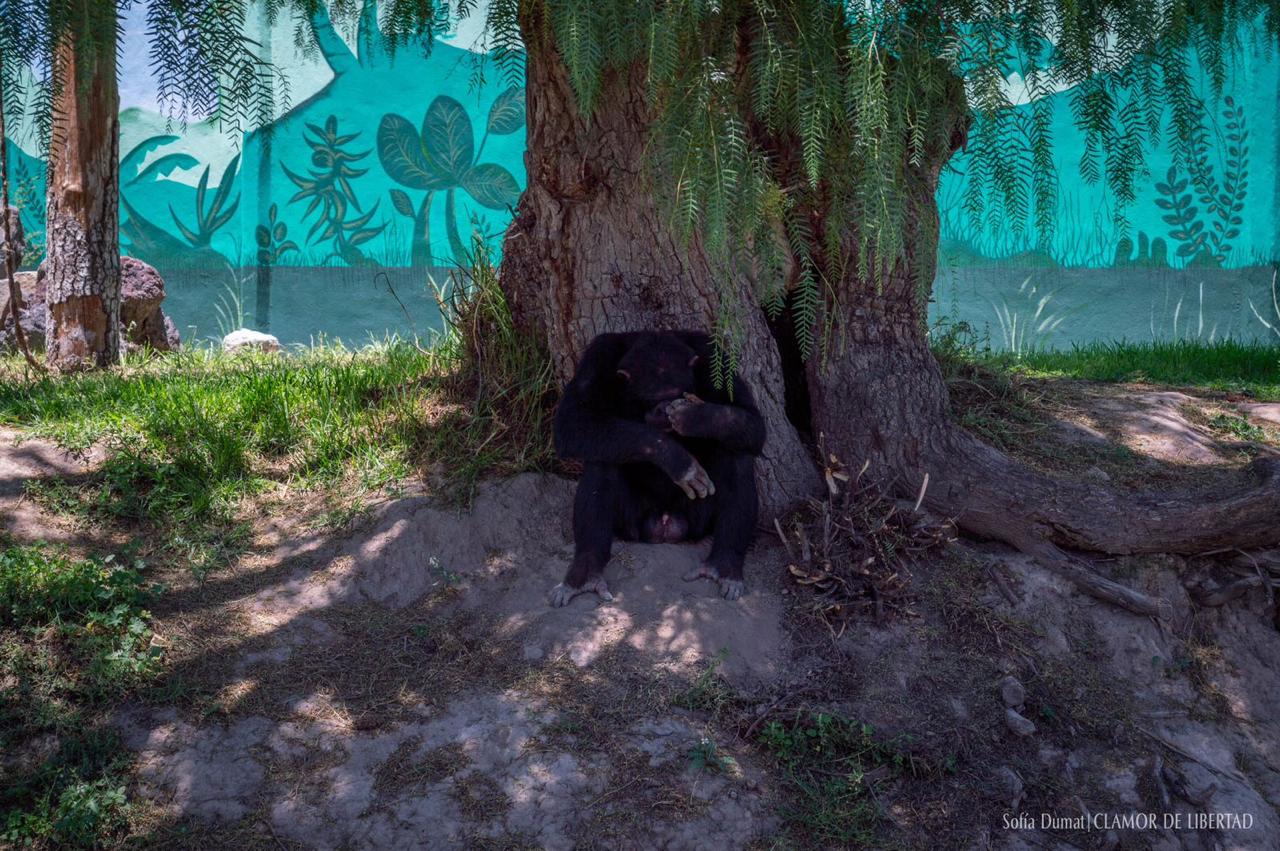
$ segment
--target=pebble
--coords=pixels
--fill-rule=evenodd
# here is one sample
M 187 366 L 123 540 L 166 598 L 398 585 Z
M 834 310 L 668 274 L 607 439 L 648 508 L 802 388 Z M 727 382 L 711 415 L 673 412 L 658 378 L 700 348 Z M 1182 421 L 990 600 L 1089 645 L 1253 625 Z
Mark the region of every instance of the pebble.
M 1026 718 L 1012 708 L 1007 708 L 1005 715 L 1005 723 L 1012 732 L 1021 737 L 1030 736 L 1036 732 L 1036 726 L 1032 721 Z

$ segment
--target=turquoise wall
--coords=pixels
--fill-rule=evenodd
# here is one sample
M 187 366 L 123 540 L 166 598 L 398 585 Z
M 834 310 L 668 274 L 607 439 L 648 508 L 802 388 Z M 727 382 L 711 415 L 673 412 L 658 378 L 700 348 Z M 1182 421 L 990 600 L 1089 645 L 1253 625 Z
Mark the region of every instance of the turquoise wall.
M 148 65 L 144 4 L 135 4 L 126 21 L 121 73 L 122 240 L 126 252 L 156 265 L 168 280 L 170 309 L 188 337 L 212 335 L 243 324 L 271 331 L 290 343 L 337 336 L 354 342 L 388 333 L 420 333 L 440 324 L 431 290 L 479 237 L 496 247 L 524 183 L 524 91 L 504 84 L 491 67 L 479 75 L 474 60 L 479 15 L 426 50 L 410 45 L 392 53 L 376 33 L 344 32 L 325 19 L 267 21 L 264 8 L 250 34 L 285 74 L 275 121 L 245 134 L 165 114 Z M 1202 83 L 1210 118 L 1192 163 L 1175 163 L 1167 149 L 1152 149 L 1134 201 L 1118 226 L 1106 189 L 1079 177 L 1083 141 L 1072 125 L 1069 90 L 1052 96 L 1059 206 L 1053 236 L 1012 228 L 1008 211 L 993 203 L 977 215 L 969 203 L 968 155 L 957 155 L 941 183 L 942 241 L 934 319 L 966 323 L 996 347 L 1060 346 L 1087 339 L 1208 336 L 1266 337 L 1268 319 L 1280 326 L 1270 299 L 1272 267 L 1280 257 L 1280 64 L 1274 51 L 1247 42 L 1221 93 Z M 29 123 L 18 127 L 10 146 L 11 176 L 27 230 L 38 239 L 43 229 L 43 175 Z M 1018 76 L 1010 76 L 1009 97 L 1022 101 Z M 320 46 L 308 48 L 294 37 L 299 27 Z M 1017 134 L 1001 143 L 1018 151 Z

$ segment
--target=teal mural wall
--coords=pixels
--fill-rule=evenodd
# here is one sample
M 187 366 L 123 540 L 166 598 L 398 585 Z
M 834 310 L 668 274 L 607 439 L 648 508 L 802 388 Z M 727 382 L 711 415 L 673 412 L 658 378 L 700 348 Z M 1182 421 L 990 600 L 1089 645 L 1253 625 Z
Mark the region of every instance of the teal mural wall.
M 344 32 L 323 15 L 304 20 L 282 15 L 272 26 L 261 3 L 251 33 L 287 80 L 274 121 L 244 133 L 166 113 L 146 60 L 145 5 L 136 3 L 126 20 L 121 72 L 122 241 L 126 252 L 158 266 L 168 282 L 170 311 L 187 338 L 210 336 L 244 325 L 270 331 L 290 343 L 337 337 L 355 343 L 390 333 L 423 333 L 440 324 L 431 288 L 479 237 L 496 249 L 524 183 L 524 91 L 474 71 L 479 13 L 436 42 L 429 52 L 412 45 L 391 51 L 376 31 Z M 933 313 L 935 321 L 964 322 L 996 348 L 1060 346 L 1091 339 L 1171 337 L 1279 337 L 1265 323 L 1280 327 L 1270 288 L 1280 252 L 1280 61 L 1272 49 L 1246 41 L 1221 94 L 1202 83 L 1210 118 L 1189 162 L 1175 162 L 1168 150 L 1150 150 L 1137 197 L 1118 226 L 1106 191 L 1079 176 L 1083 141 L 1072 127 L 1070 90 L 1052 95 L 1059 206 L 1053 235 L 1041 236 L 997 204 L 975 207 L 966 154 L 957 155 L 939 187 L 942 244 Z M 43 169 L 29 121 L 8 140 L 14 193 L 38 255 L 43 222 Z M 1030 111 L 1018 74 L 1010 74 L 1007 93 L 1016 105 L 1007 149 L 1019 150 L 1018 128 Z

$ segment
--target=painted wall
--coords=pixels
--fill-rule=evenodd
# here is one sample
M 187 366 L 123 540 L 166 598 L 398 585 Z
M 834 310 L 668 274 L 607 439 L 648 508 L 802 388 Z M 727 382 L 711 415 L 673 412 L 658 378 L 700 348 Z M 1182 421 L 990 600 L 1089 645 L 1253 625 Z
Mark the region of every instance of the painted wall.
M 431 288 L 479 237 L 496 247 L 524 184 L 524 92 L 503 84 L 492 67 L 478 80 L 470 47 L 477 43 L 477 16 L 424 51 L 414 46 L 391 52 L 377 34 L 337 31 L 326 18 L 268 21 L 262 12 L 249 33 L 283 71 L 288 85 L 273 123 L 245 134 L 164 114 L 148 65 L 144 4 L 136 4 L 126 20 L 121 73 L 122 239 L 126 252 L 156 265 L 168 280 L 170 309 L 187 336 L 205 336 L 243 325 L 269 330 L 291 343 L 332 336 L 356 342 L 390 333 L 421 333 L 440 324 Z M 1068 91 L 1054 96 L 1055 156 L 1062 180 L 1057 226 L 1051 240 L 1012 232 L 998 207 L 976 217 L 967 209 L 966 155 L 956 157 L 941 185 L 942 247 L 934 319 L 968 323 L 996 347 L 1021 348 L 1095 339 L 1269 334 L 1261 320 L 1277 321 L 1270 297 L 1272 265 L 1280 258 L 1280 60 L 1263 46 L 1247 44 L 1220 98 L 1203 85 L 1212 120 L 1191 170 L 1174 164 L 1167 151 L 1152 151 L 1125 229 L 1116 228 L 1106 191 L 1079 178 L 1080 138 L 1072 128 Z M 30 125 L 17 127 L 10 146 L 12 179 L 29 234 L 43 231 L 43 174 Z M 297 27 L 314 36 L 319 49 L 298 46 Z M 1018 100 L 1019 79 L 1010 78 L 1010 94 Z

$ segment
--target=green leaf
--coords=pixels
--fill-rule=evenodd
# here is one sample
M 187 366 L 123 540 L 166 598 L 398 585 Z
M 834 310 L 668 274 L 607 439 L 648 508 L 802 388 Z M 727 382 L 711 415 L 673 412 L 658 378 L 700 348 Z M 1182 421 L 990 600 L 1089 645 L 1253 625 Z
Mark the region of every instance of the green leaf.
M 517 132 L 525 126 L 526 110 L 525 88 L 521 87 L 512 87 L 499 94 L 490 108 L 487 125 L 488 133 L 495 135 L 507 135 Z
M 407 194 L 401 190 L 397 189 L 390 189 L 390 195 L 394 209 L 402 215 L 411 218 L 415 216 L 411 200 Z
M 377 150 L 379 160 L 389 177 L 404 186 L 416 189 L 442 188 L 451 184 L 448 178 L 437 171 L 424 155 L 423 148 L 418 132 L 408 120 L 398 114 L 388 113 L 381 120 L 377 134 Z
M 179 168 L 191 168 L 196 166 L 200 163 L 195 157 L 184 153 L 173 153 L 158 158 L 139 170 L 136 176 L 127 181 L 127 185 L 132 185 L 157 174 L 166 178 Z
M 462 180 L 462 186 L 479 204 L 490 209 L 504 210 L 515 205 L 520 195 L 520 188 L 514 176 L 502 166 L 491 163 L 483 163 L 467 171 Z
M 474 142 L 470 118 L 460 103 L 451 97 L 441 95 L 433 100 L 424 118 L 422 130 L 422 145 L 424 152 L 442 176 L 447 176 L 448 182 L 431 188 L 441 189 L 459 185 L 463 177 L 471 167 L 474 154 Z

